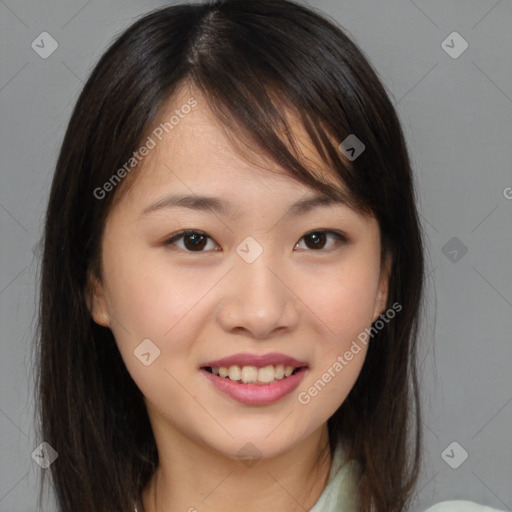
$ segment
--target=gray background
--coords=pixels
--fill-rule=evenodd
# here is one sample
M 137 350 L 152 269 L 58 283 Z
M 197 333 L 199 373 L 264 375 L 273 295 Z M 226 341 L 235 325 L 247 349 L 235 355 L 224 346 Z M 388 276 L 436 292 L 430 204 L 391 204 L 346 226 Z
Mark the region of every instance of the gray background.
M 349 0 L 321 0 L 309 2 L 339 22 L 370 58 L 395 102 L 408 140 L 417 181 L 420 210 L 427 243 L 428 276 L 427 307 L 421 339 L 421 359 L 425 444 L 425 463 L 412 510 L 419 511 L 436 502 L 449 499 L 467 499 L 508 511 L 512 506 L 512 371 L 512 271 L 511 267 L 512 243 L 512 138 L 512 0 L 441 1 L 407 0 L 373 1 Z M 2 350 L 0 361 L 0 512 L 30 511 L 35 509 L 39 468 L 30 455 L 42 440 L 34 438 L 32 346 L 36 302 L 36 276 L 43 215 L 57 153 L 71 110 L 84 81 L 109 41 L 142 13 L 165 4 L 158 1 L 50 0 L 46 1 L 0 0 L 1 75 L 0 80 L 1 146 L 0 234 L 2 245 L 0 275 Z M 43 60 L 30 45 L 45 30 L 58 42 L 58 48 L 49 58 Z M 468 42 L 468 49 L 457 58 L 450 57 L 441 44 L 455 30 Z M 469 456 L 456 470 L 449 466 L 460 463 L 463 448 Z M 454 52 L 461 48 L 460 41 L 447 39 Z M 51 493 L 45 510 L 55 510 Z

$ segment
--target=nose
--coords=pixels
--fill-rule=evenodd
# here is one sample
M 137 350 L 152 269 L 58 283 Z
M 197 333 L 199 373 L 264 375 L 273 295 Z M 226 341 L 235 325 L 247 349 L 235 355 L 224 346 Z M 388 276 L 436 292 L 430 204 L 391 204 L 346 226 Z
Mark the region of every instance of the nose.
M 227 332 L 245 334 L 257 339 L 268 338 L 275 331 L 293 331 L 297 325 L 300 315 L 298 308 L 300 303 L 293 289 L 287 281 L 283 271 L 277 271 L 277 266 L 266 260 L 264 252 L 257 260 L 250 264 L 240 259 L 235 263 L 235 267 L 230 274 L 228 285 L 224 290 L 224 294 L 218 309 L 217 319 L 223 329 Z

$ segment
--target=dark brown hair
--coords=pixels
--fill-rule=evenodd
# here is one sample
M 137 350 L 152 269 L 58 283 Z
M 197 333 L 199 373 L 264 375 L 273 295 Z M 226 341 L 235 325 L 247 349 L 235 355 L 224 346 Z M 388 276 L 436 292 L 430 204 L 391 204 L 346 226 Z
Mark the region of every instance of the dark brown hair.
M 98 201 L 93 193 L 130 159 L 144 139 L 166 101 L 186 82 L 193 84 L 206 97 L 209 107 L 235 138 L 252 142 L 252 147 L 279 163 L 300 181 L 329 195 L 339 195 L 335 188 L 316 178 L 296 150 L 284 109 L 295 111 L 326 165 L 350 193 L 351 206 L 379 220 L 383 256 L 392 256 L 388 304 L 400 303 L 402 311 L 372 338 L 361 373 L 348 397 L 327 423 L 332 452 L 341 440 L 348 440 L 349 457 L 359 459 L 362 471 L 358 489 L 362 512 L 397 512 L 405 510 L 419 472 L 421 445 L 416 353 L 424 275 L 423 247 L 409 158 L 398 116 L 379 78 L 363 54 L 339 27 L 311 9 L 287 0 L 221 0 L 197 4 L 183 4 L 156 10 L 137 21 L 117 38 L 98 62 L 80 95 L 67 128 L 53 178 L 45 224 L 38 327 L 38 390 L 39 436 L 60 454 L 50 468 L 60 512 L 133 512 L 133 504 L 158 464 L 157 450 L 142 395 L 126 369 L 110 329 L 95 324 L 87 305 L 89 274 L 100 275 L 101 240 L 105 221 L 115 198 L 119 198 L 125 182 Z M 337 146 L 352 133 L 366 145 L 363 154 L 350 162 Z

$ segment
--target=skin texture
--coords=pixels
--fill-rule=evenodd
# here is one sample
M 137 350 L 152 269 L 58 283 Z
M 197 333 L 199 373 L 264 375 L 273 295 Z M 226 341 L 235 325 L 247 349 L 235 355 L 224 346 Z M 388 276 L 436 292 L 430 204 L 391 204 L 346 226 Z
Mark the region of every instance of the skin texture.
M 299 217 L 285 215 L 291 203 L 315 192 L 257 153 L 244 158 L 236 151 L 198 91 L 184 85 L 161 112 L 163 120 L 192 97 L 199 102 L 136 168 L 137 178 L 108 215 L 102 245 L 102 279 L 94 279 L 90 308 L 95 323 L 111 328 L 128 371 L 144 395 L 159 454 L 160 465 L 142 495 L 145 512 L 181 511 L 262 511 L 287 512 L 312 508 L 325 487 L 331 464 L 330 455 L 319 457 L 327 444 L 327 421 L 345 399 L 360 373 L 367 349 L 361 342 L 362 349 L 306 406 L 298 401 L 298 393 L 308 390 L 367 327 L 383 312 L 386 304 L 388 273 L 380 266 L 380 235 L 377 220 L 363 217 L 345 205 L 321 206 Z M 241 352 L 264 354 L 276 351 L 307 362 L 309 369 L 299 388 L 273 405 L 244 405 L 218 392 L 198 370 L 204 362 Z M 144 208 L 170 193 L 178 193 L 219 196 L 232 203 L 238 214 L 232 216 L 183 208 L 161 209 L 142 215 Z M 197 250 L 183 237 L 167 247 L 163 242 L 183 229 L 199 230 L 209 236 L 203 248 Z M 147 367 L 133 354 L 137 346 L 148 337 L 160 349 L 160 356 Z M 305 158 L 332 181 L 299 125 L 294 125 Z M 235 250 L 250 235 L 260 244 L 264 252 L 250 265 Z M 343 232 L 349 241 L 338 241 L 329 234 L 318 250 L 303 235 L 322 228 Z M 250 467 L 239 460 L 237 453 L 249 441 L 261 452 L 261 459 Z

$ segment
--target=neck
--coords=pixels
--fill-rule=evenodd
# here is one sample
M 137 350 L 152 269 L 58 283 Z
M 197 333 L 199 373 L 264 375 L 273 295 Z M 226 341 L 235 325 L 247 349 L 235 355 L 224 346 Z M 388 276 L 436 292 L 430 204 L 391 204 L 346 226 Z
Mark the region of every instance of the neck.
M 242 509 L 246 512 L 259 512 L 263 509 L 275 512 L 291 512 L 309 510 L 316 503 L 327 483 L 332 461 L 330 452 L 327 425 L 325 424 L 307 438 L 289 450 L 275 457 L 241 461 L 226 457 L 173 431 L 171 435 L 156 431 L 155 435 L 159 456 L 159 465 L 142 494 L 143 512 L 172 512 L 176 511 L 199 512 L 238 512 Z

